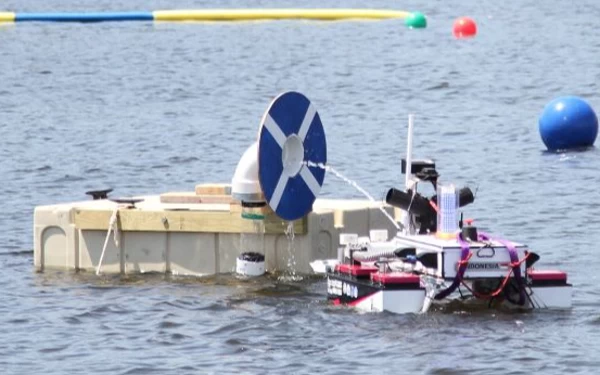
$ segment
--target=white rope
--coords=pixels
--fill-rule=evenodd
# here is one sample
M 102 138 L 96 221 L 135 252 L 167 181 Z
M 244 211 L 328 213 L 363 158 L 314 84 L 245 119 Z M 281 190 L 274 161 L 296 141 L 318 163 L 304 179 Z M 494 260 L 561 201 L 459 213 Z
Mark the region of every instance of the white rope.
M 103 260 L 108 244 L 111 232 L 113 232 L 113 237 L 116 248 L 119 246 L 119 236 L 117 222 L 118 212 L 120 207 L 121 206 L 117 204 L 110 218 L 107 233 L 100 258 L 96 271 L 96 275 L 100 275 Z
M 420 313 L 424 314 L 427 313 L 434 299 L 435 294 L 436 290 L 436 287 L 428 283 L 427 285 L 426 283 L 426 294 L 424 302 Z

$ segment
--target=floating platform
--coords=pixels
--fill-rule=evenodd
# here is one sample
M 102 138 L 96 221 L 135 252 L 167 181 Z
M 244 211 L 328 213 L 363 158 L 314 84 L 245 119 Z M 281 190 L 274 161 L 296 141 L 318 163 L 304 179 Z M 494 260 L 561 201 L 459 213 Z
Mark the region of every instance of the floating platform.
M 237 256 L 245 250 L 241 248 L 244 235 L 256 235 L 254 220 L 243 219 L 241 204 L 222 190 L 198 186 L 197 191 L 138 197 L 143 200 L 132 205 L 101 199 L 36 207 L 34 215 L 34 262 L 36 270 L 56 269 L 94 272 L 98 267 L 113 213 L 118 212 L 116 224 L 118 239 L 117 244 L 110 234 L 101 268 L 102 273 L 125 274 L 155 272 L 198 276 L 234 272 Z M 288 232 L 288 222 L 281 219 L 267 206 L 253 209 L 264 216 L 264 250 L 267 271 L 292 271 L 303 273 L 312 272 L 309 263 L 317 259 L 337 257 L 340 233 L 355 233 L 361 236 L 369 236 L 371 229 L 388 228 L 391 237 L 396 232 L 394 225 L 379 209 L 382 203 L 363 200 L 317 199 L 310 214 L 293 222 L 293 240 Z M 392 207 L 386 205 L 384 209 L 390 214 L 394 212 Z
M 404 19 L 410 16 L 411 12 L 391 10 L 359 9 L 334 9 L 206 9 L 184 10 L 167 10 L 132 12 L 65 12 L 31 13 L 0 12 L 0 22 L 104 22 L 127 21 L 208 21 L 212 22 L 219 21 L 247 21 L 297 19 L 326 21 L 359 20 Z
M 234 272 L 239 264 L 241 270 L 259 270 L 310 273 L 313 260 L 335 257 L 340 246 L 340 234 L 354 234 L 366 242 L 372 237 L 383 241 L 396 234 L 403 211 L 381 202 L 366 200 L 317 199 L 328 167 L 325 132 L 316 108 L 302 93 L 289 91 L 279 95 L 271 101 L 261 120 L 257 140 L 250 145 L 242 155 L 229 184 L 199 184 L 193 192 L 180 192 L 122 199 L 109 199 L 110 190 L 90 191 L 93 200 L 36 207 L 34 217 L 34 263 L 37 270 L 54 269 L 82 270 L 109 273 L 142 273 L 153 272 L 195 276 Z

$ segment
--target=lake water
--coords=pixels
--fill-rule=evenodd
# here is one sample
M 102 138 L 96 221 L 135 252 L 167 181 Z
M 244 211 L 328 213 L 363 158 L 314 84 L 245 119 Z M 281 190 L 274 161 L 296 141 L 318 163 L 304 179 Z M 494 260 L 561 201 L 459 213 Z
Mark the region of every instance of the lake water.
M 600 294 L 599 290 L 600 196 L 597 189 L 600 152 L 546 153 L 536 123 L 545 104 L 559 95 L 579 95 L 599 110 L 600 46 L 597 30 L 600 3 L 592 0 L 495 2 L 470 0 L 457 3 L 409 0 L 402 3 L 374 0 L 368 7 L 423 11 L 429 18 L 427 30 L 406 30 L 401 21 L 324 23 L 291 21 L 220 24 L 135 23 L 53 24 L 32 23 L 0 26 L 0 195 L 3 199 L 0 221 L 0 369 L 3 374 L 141 374 L 316 373 L 531 374 L 597 373 L 600 362 Z M 317 106 L 328 137 L 328 162 L 379 199 L 389 187 L 401 187 L 400 160 L 405 149 L 407 114 L 415 113 L 415 156 L 435 158 L 443 180 L 477 188 L 476 202 L 465 210 L 485 230 L 526 243 L 542 256 L 539 267 L 564 269 L 575 288 L 572 311 L 515 313 L 459 305 L 439 308 L 425 315 L 362 314 L 327 304 L 323 278 L 275 276 L 243 283 L 228 275 L 203 279 L 102 276 L 64 272 L 35 273 L 33 267 L 32 210 L 38 205 L 85 199 L 84 191 L 112 186 L 119 197 L 191 189 L 200 182 L 228 182 L 244 149 L 254 141 L 262 114 L 273 97 L 285 90 L 303 91 Z M 49 11 L 146 10 L 212 7 L 294 7 L 298 2 L 236 1 L 157 1 L 6 0 L 0 6 L 11 11 Z M 479 33 L 473 40 L 454 40 L 451 33 L 453 20 L 466 14 L 478 21 Z M 360 198 L 362 194 L 333 176 L 327 175 L 321 197 Z M 335 7 L 339 2 L 307 0 L 303 7 Z M 365 7 L 364 2 L 348 0 L 343 7 Z

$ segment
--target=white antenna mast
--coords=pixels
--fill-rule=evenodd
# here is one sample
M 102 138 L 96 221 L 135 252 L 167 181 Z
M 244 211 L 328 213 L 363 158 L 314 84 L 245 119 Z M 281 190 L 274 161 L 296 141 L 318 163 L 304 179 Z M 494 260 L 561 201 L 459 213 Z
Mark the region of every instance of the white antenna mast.
M 413 123 L 414 115 L 409 113 L 408 118 L 408 130 L 407 145 L 406 156 L 405 179 L 405 188 L 407 191 L 412 188 L 412 180 L 411 176 L 412 170 L 412 159 L 413 137 Z M 410 234 L 411 230 L 411 214 L 407 211 L 404 217 L 404 229 L 406 234 Z M 412 191 L 413 197 L 416 192 Z

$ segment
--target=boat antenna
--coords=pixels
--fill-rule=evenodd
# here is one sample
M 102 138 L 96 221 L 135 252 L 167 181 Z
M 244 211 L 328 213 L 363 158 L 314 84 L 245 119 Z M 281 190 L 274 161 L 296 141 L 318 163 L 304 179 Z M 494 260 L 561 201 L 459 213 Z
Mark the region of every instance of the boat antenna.
M 407 144 L 406 157 L 405 180 L 405 188 L 407 192 L 412 186 L 411 170 L 412 168 L 412 159 L 413 137 L 413 123 L 414 115 L 409 113 L 408 118 L 408 129 Z M 404 218 L 404 226 L 406 234 L 410 234 L 410 227 L 411 221 L 410 212 L 407 212 Z M 413 198 L 416 192 L 412 191 Z

